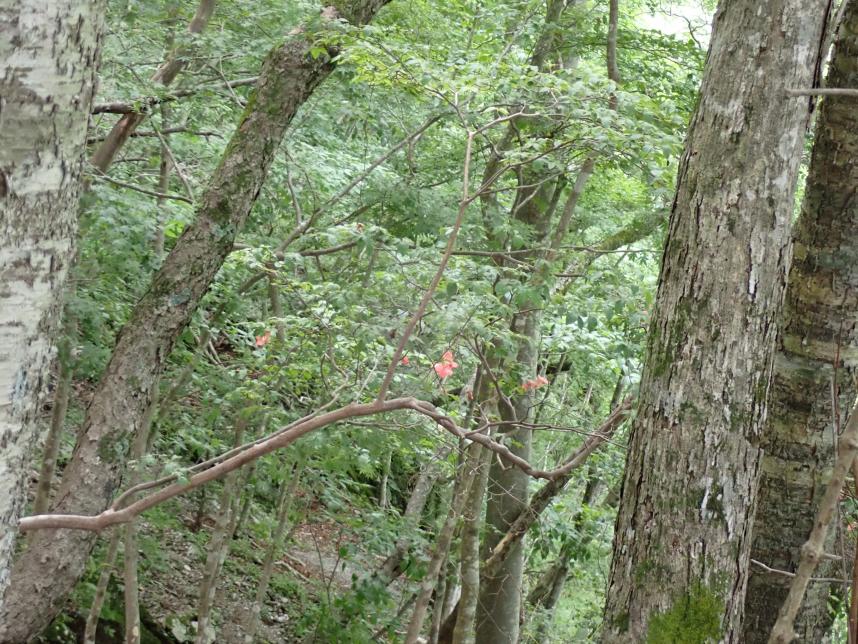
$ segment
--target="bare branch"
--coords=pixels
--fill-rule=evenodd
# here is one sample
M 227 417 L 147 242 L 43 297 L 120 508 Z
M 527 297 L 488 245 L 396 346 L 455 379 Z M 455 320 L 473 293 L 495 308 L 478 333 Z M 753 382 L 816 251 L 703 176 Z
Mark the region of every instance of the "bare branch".
M 467 433 L 456 424 L 454 420 L 440 411 L 430 403 L 409 397 L 382 401 L 377 400 L 371 403 L 353 403 L 325 413 L 316 413 L 294 422 L 265 437 L 194 467 L 190 472 L 210 463 L 214 465 L 181 481 L 174 476 L 138 485 L 122 494 L 107 510 L 95 516 L 48 514 L 24 517 L 18 522 L 21 532 L 56 528 L 98 531 L 113 525 L 127 523 L 146 510 L 219 478 L 269 453 L 289 445 L 310 432 L 350 419 L 401 410 L 410 410 L 432 419 L 438 425 L 458 438 L 479 444 L 498 454 L 503 461 L 512 466 L 518 467 L 531 476 L 551 481 L 565 476 L 583 462 L 603 441 L 596 436 L 590 438 L 580 450 L 562 466 L 550 471 L 533 468 L 529 462 L 513 453 L 507 446 L 497 442 L 485 435 Z M 155 487 L 170 481 L 175 481 L 166 487 L 122 508 L 122 503 L 134 493 Z

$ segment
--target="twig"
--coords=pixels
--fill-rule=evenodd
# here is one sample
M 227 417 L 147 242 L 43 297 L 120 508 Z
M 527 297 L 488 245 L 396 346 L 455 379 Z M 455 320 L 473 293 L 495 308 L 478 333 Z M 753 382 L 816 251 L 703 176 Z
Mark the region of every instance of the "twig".
M 166 194 L 116 180 L 102 173 L 96 173 L 94 172 L 92 176 L 96 179 L 124 188 L 128 189 L 148 195 L 163 199 L 168 199 L 180 201 L 191 204 L 195 203 L 190 199 L 180 195 Z
M 750 562 L 768 573 L 778 574 L 792 578 L 796 577 L 796 573 L 790 572 L 785 570 L 773 568 L 755 559 L 751 559 Z M 838 578 L 822 577 L 811 577 L 809 581 L 814 582 L 835 583 L 848 585 L 852 582 L 848 580 Z
M 845 97 L 858 98 L 858 89 L 842 88 L 805 88 L 801 89 L 787 89 L 786 94 L 793 97 L 804 96 L 841 96 Z

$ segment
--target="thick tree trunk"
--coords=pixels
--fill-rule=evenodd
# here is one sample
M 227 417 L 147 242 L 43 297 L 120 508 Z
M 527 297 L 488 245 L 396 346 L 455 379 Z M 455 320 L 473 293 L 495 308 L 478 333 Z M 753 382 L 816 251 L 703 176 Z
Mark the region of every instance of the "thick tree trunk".
M 799 562 L 800 549 L 812 529 L 816 511 L 830 474 L 834 456 L 836 416 L 842 428 L 857 392 L 853 379 L 858 357 L 858 266 L 854 260 L 858 250 L 858 210 L 854 202 L 858 176 L 858 117 L 854 98 L 832 96 L 824 99 L 820 112 L 801 214 L 794 233 L 794 250 L 782 320 L 780 346 L 775 361 L 771 403 L 762 446 L 765 451 L 751 557 L 772 568 L 794 572 Z M 744 642 L 767 642 L 779 609 L 787 595 L 791 578 L 752 566 L 745 605 Z M 848 0 L 827 83 L 830 87 L 858 88 L 858 2 Z M 801 641 L 820 642 L 832 621 L 827 604 L 829 584 L 816 582 L 809 585 L 807 597 L 794 627 Z M 833 408 L 832 385 L 836 377 L 839 396 L 837 408 Z
M 602 642 L 679 641 L 739 642 L 761 450 L 759 446 L 771 373 L 776 326 L 789 260 L 789 230 L 795 184 L 808 116 L 809 99 L 787 97 L 786 88 L 807 87 L 814 81 L 828 0 L 733 0 L 719 4 L 698 105 L 680 165 L 640 393 L 640 403 L 629 446 L 622 498 L 616 526 Z
M 119 335 L 114 352 L 86 413 L 80 438 L 62 481 L 54 512 L 95 514 L 106 509 L 122 476 L 127 448 L 142 419 L 164 363 L 232 246 L 261 188 L 278 147 L 298 108 L 333 69 L 331 58 L 337 51 L 316 57 L 309 55 L 313 34 L 298 33 L 271 52 L 264 63 L 255 93 L 198 206 L 195 223 L 189 226 L 154 277 L 152 285 L 135 308 L 129 321 Z M 22 642 L 36 635 L 56 614 L 83 570 L 96 535 L 83 531 L 48 531 L 40 534 L 15 566 L 15 588 L 0 615 L 0 642 Z M 388 0 L 354 0 L 344 4 L 341 15 L 355 24 L 366 24 Z
M 53 337 L 60 312 L 60 296 L 73 255 L 78 200 L 89 110 L 92 103 L 103 13 L 100 1 L 85 2 L 22 0 L 4 0 L 0 5 L 0 243 L 0 445 L 0 569 L 0 607 L 8 580 L 17 522 L 25 499 L 24 485 L 37 432 L 35 422 L 38 397 L 45 387 Z

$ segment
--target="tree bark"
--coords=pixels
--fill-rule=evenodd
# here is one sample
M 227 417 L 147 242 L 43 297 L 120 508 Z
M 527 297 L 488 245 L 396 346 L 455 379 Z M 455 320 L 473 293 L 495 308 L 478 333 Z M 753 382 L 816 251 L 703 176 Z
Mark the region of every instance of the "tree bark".
M 133 310 L 129 321 L 120 333 L 112 357 L 88 407 L 80 438 L 64 476 L 54 512 L 96 514 L 107 507 L 124 471 L 125 453 L 149 403 L 154 386 L 173 347 L 233 245 L 236 233 L 240 230 L 262 186 L 279 145 L 298 108 L 334 68 L 335 47 L 317 58 L 310 55 L 313 34 L 297 33 L 267 55 L 252 99 L 197 209 L 196 219 L 186 230 L 153 279 L 151 287 Z M 22 642 L 36 635 L 58 612 L 64 599 L 82 573 L 96 535 L 84 532 L 48 530 L 38 537 L 15 565 L 15 593 L 11 593 L 0 616 L 0 642 Z M 355 24 L 366 24 L 389 0 L 354 0 L 343 4 L 340 15 Z
M 740 641 L 750 542 L 761 455 L 760 443 L 772 366 L 777 317 L 781 305 L 789 256 L 789 231 L 795 184 L 809 111 L 809 99 L 787 97 L 787 88 L 810 86 L 817 66 L 828 0 L 735 0 L 719 4 L 697 109 L 693 117 L 680 166 L 641 386 L 638 411 L 629 445 L 620 510 L 617 519 L 602 642 L 679 641 Z
M 61 293 L 72 261 L 88 114 L 92 104 L 102 28 L 103 2 L 42 2 L 35 0 L 5 0 L 0 6 L 0 110 L 0 317 L 0 490 L 0 607 L 9 578 L 18 518 L 25 501 L 24 485 L 37 432 L 35 421 L 38 399 L 46 384 L 52 341 L 59 317 Z
M 854 98 L 831 96 L 822 101 L 801 213 L 793 235 L 794 248 L 781 327 L 781 337 L 775 362 L 771 399 L 762 447 L 765 451 L 751 557 L 772 568 L 795 572 L 800 558 L 800 550 L 810 531 L 833 464 L 836 426 L 843 427 L 857 393 L 854 379 L 858 355 L 858 328 L 855 323 L 855 312 L 858 308 L 858 267 L 853 259 L 858 251 L 858 214 L 853 197 L 858 180 L 858 120 Z M 791 578 L 752 566 L 745 605 L 744 642 L 767 642 L 779 610 L 787 595 Z M 826 85 L 841 88 L 858 88 L 858 2 L 848 0 Z M 813 582 L 794 627 L 801 641 L 821 642 L 832 621 L 827 603 L 830 583 Z M 837 406 L 831 390 L 836 379 Z

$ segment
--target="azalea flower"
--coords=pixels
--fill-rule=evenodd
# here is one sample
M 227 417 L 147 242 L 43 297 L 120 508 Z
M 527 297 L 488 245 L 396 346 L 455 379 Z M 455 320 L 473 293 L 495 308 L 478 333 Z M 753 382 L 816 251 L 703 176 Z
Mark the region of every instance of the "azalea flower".
M 271 330 L 266 330 L 262 336 L 256 336 L 256 339 L 255 343 L 257 347 L 263 347 L 268 344 L 271 338 Z
M 404 366 L 409 366 L 410 362 L 408 356 L 406 355 L 407 356 L 403 356 L 401 360 L 401 364 Z
M 526 391 L 536 389 L 548 384 L 550 384 L 548 380 L 545 376 L 541 375 L 534 378 L 536 379 L 527 380 L 522 383 L 522 388 Z
M 442 356 L 441 362 L 435 363 L 433 367 L 437 375 L 443 380 L 450 376 L 459 365 L 455 362 L 452 351 L 447 350 Z

